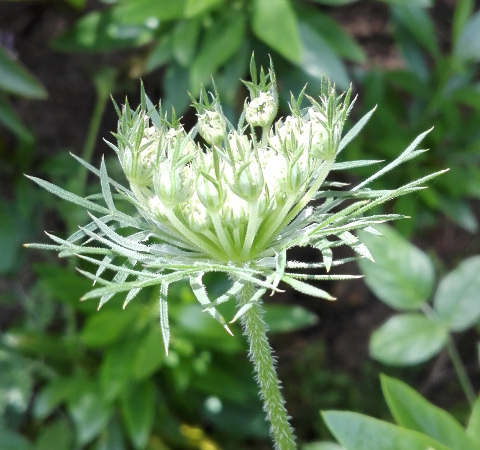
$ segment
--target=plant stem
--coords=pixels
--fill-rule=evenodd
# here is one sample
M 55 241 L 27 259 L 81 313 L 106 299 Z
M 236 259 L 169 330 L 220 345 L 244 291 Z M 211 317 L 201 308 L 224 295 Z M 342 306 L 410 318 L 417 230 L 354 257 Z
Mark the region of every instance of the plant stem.
M 250 347 L 249 357 L 253 364 L 260 390 L 260 395 L 264 403 L 264 410 L 270 423 L 270 430 L 276 450 L 295 450 L 296 446 L 294 440 L 293 431 L 290 425 L 283 397 L 280 390 L 280 383 L 275 368 L 275 363 L 266 333 L 268 328 L 263 319 L 264 312 L 260 301 L 254 303 L 252 307 L 245 312 L 241 319 L 243 329 Z M 238 295 L 240 307 L 248 303 L 254 293 L 254 288 L 251 283 L 247 283 Z
M 458 377 L 461 386 L 471 407 L 473 407 L 476 400 L 476 395 L 473 387 L 468 377 L 467 373 L 459 355 L 458 351 L 451 336 L 449 336 L 447 342 L 447 349 L 448 353 Z
M 101 122 L 109 97 L 110 93 L 114 86 L 116 71 L 112 68 L 104 68 L 94 74 L 93 79 L 96 91 L 96 99 L 83 149 L 82 152 L 82 157 L 86 162 L 91 162 L 93 151 L 94 150 Z M 86 190 L 87 174 L 88 174 L 87 169 L 83 168 L 79 176 L 79 194 L 83 196 Z

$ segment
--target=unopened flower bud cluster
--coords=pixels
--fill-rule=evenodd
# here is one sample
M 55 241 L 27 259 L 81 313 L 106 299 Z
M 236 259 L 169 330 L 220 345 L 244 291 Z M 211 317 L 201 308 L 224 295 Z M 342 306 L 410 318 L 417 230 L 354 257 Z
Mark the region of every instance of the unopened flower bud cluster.
M 250 98 L 246 100 L 240 124 L 235 129 L 223 114 L 218 95 L 208 97 L 206 93 L 199 103 L 193 102 L 197 110 L 198 124 L 188 134 L 177 119 L 169 121 L 157 114 L 157 120 L 141 109 L 127 124 L 121 117 L 117 136 L 120 161 L 143 215 L 154 224 L 159 223 L 189 242 L 197 250 L 227 261 L 241 262 L 250 260 L 252 256 L 262 254 L 280 231 L 293 207 L 304 197 L 325 164 L 333 164 L 342 126 L 340 119 L 344 110 L 338 107 L 335 117 L 328 117 L 327 108 L 332 99 L 322 98 L 317 102 L 311 98 L 309 108 L 300 110 L 297 104 L 291 106 L 291 114 L 274 122 L 278 109 L 278 100 L 274 74 L 272 70 L 258 84 L 246 83 L 250 91 Z

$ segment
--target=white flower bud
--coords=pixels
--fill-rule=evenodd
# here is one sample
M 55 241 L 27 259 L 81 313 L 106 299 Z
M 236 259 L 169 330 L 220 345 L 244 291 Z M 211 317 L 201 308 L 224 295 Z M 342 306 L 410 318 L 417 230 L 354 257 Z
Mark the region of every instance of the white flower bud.
M 242 199 L 235 196 L 232 193 L 228 198 L 224 205 L 223 210 L 223 216 L 227 224 L 233 229 L 238 228 L 242 225 L 247 224 L 247 214 L 248 206 L 246 202 Z
M 245 111 L 245 116 L 246 120 L 250 125 L 264 127 L 272 123 L 276 115 L 278 107 L 271 92 L 267 92 L 261 91 L 258 97 L 252 99 L 250 103 L 247 104 Z
M 211 111 L 207 110 L 204 114 L 198 115 L 199 132 L 205 141 L 210 145 L 215 145 L 221 143 L 224 138 L 226 129 L 226 122 L 224 117 L 217 111 Z
M 162 201 L 166 206 L 171 207 L 188 200 L 193 193 L 194 179 L 192 170 L 189 166 L 173 168 L 168 162 L 161 162 L 159 169 L 154 175 L 153 182 L 155 193 Z
M 233 181 L 230 182 L 230 187 L 235 194 L 247 201 L 251 201 L 256 200 L 264 189 L 264 179 L 261 166 L 257 159 L 252 154 L 248 162 L 247 162 L 239 166 L 234 170 L 233 177 Z
M 183 215 L 187 222 L 190 229 L 196 232 L 200 232 L 204 231 L 211 225 L 211 221 L 207 211 L 203 204 L 199 200 L 195 193 L 188 203 L 181 205 L 181 210 Z
M 164 205 L 158 196 L 154 196 L 149 199 L 148 204 L 151 212 L 156 219 L 161 221 L 166 220 L 166 214 L 165 216 L 166 209 Z
M 305 183 L 309 180 L 310 176 L 310 167 L 308 150 L 304 148 L 304 150 L 299 157 L 289 162 L 286 175 L 284 186 L 287 193 L 292 194 L 297 194 L 301 190 Z
M 200 173 L 197 178 L 196 189 L 197 195 L 200 201 L 205 207 L 209 212 L 217 212 L 222 206 L 224 202 L 225 197 L 221 181 L 215 180 L 213 176 L 208 176 L 204 173 Z

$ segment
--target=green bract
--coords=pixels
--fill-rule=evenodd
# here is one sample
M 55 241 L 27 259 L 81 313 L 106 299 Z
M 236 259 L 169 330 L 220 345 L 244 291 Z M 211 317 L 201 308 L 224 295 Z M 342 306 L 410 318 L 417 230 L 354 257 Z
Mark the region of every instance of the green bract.
M 395 160 L 361 183 L 348 189 L 341 183 L 326 179 L 332 171 L 376 164 L 381 161 L 336 162 L 339 154 L 368 121 L 374 111 L 369 112 L 342 138 L 342 132 L 351 107 L 351 89 L 340 95 L 324 80 L 319 99 L 308 98 L 303 90 L 298 98 L 291 97 L 289 115 L 272 123 L 279 106 L 273 67 L 266 73 L 260 68 L 260 81 L 252 58 L 250 82 L 245 82 L 251 94 L 237 126 L 233 126 L 223 114 L 218 94 L 207 94 L 203 89 L 198 102 L 194 101 L 200 122 L 188 133 L 175 116 L 169 118 L 142 93 L 141 104 L 135 111 L 126 103 L 121 110 L 116 106 L 119 118 L 116 144 L 109 143 L 118 156 L 128 182 L 128 187 L 110 179 L 103 160 L 99 170 L 77 157 L 80 163 L 100 178 L 102 195 L 82 198 L 37 178 L 32 179 L 51 192 L 89 210 L 92 221 L 67 239 L 49 235 L 56 245 L 31 244 L 35 247 L 59 251 L 61 257 L 77 255 L 98 266 L 95 273 L 80 271 L 100 285 L 86 294 L 84 298 L 100 298 L 100 307 L 117 293 L 126 293 L 125 306 L 146 286 L 159 286 L 160 318 L 165 347 L 168 351 L 169 335 L 167 294 L 170 283 L 188 279 L 195 295 L 204 308 L 228 330 L 228 326 L 215 307 L 233 297 L 238 298 L 238 310 L 233 320 L 242 319 L 277 448 L 294 448 L 293 437 L 277 384 L 271 382 L 276 377 L 262 319 L 261 298 L 267 291 L 277 292 L 282 281 L 302 293 L 330 300 L 332 296 L 308 281 L 344 279 L 348 276 L 306 274 L 305 269 L 323 269 L 328 273 L 330 268 L 358 258 L 372 258 L 367 248 L 352 232 L 360 229 L 375 234 L 374 225 L 402 217 L 396 214 L 367 214 L 370 209 L 396 197 L 421 189 L 422 184 L 440 173 L 432 174 L 396 189 L 379 191 L 366 187 L 375 179 L 424 151 L 415 149 L 427 132 L 421 135 Z M 201 279 L 206 272 L 224 272 L 232 281 L 230 289 L 216 299 L 210 299 Z M 287 260 L 287 249 L 307 245 L 318 249 L 324 260 L 314 264 Z M 334 260 L 332 249 L 342 245 L 351 247 L 356 256 Z M 118 201 L 134 204 L 138 214 L 131 216 L 117 208 Z M 103 277 L 106 271 L 113 271 L 113 276 Z M 300 107 L 304 99 L 309 105 L 305 108 Z

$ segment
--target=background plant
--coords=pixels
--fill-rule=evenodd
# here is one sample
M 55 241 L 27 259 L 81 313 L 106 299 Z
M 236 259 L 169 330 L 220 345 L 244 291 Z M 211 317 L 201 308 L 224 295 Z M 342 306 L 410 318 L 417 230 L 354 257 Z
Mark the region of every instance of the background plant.
M 360 262 L 360 266 L 365 276 L 366 283 L 379 299 L 401 313 L 392 316 L 378 329 L 371 335 L 370 350 L 372 357 L 386 364 L 395 365 L 412 365 L 421 363 L 433 357 L 443 350 L 447 350 L 469 402 L 472 407 L 477 396 L 468 377 L 455 345 L 452 333 L 464 332 L 478 324 L 480 317 L 480 306 L 478 300 L 478 290 L 480 286 L 480 258 L 476 256 L 464 259 L 455 269 L 444 276 L 434 292 L 435 272 L 432 260 L 419 249 L 415 247 L 390 228 L 382 227 L 381 231 L 389 241 L 383 242 L 379 239 L 373 239 L 369 236 L 363 236 L 377 263 Z

